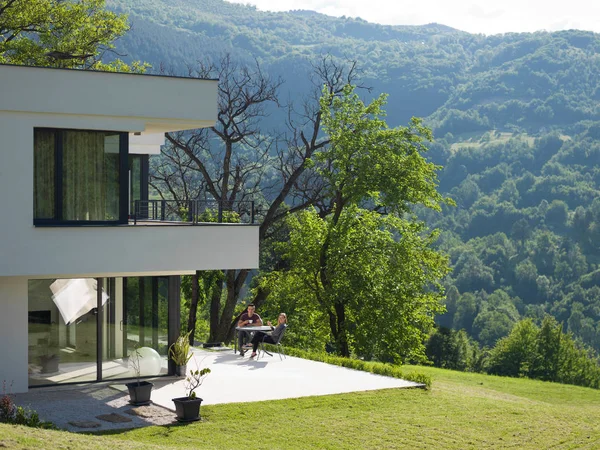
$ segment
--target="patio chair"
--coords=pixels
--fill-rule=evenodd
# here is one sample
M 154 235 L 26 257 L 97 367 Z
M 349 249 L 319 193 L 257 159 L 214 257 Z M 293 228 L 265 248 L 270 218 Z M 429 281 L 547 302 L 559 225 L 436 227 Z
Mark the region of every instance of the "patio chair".
M 282 332 L 279 336 L 279 339 L 274 343 L 276 344 L 271 344 L 267 342 L 267 344 L 276 346 L 280 360 L 282 360 L 282 353 L 284 358 L 287 358 L 283 345 L 282 346 L 281 341 L 287 329 L 287 323 Z M 263 357 L 265 353 L 270 356 L 274 356 L 264 348 L 265 341 L 264 343 L 265 338 L 270 335 L 265 335 L 259 343 L 259 347 L 257 356 L 257 360 L 260 359 L 261 350 L 263 354 Z

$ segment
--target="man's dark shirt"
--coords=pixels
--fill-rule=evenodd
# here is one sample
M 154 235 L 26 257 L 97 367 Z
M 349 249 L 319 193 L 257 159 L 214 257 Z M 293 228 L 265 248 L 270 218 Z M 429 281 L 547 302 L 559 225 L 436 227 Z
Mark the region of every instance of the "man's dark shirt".
M 256 313 L 255 313 L 251 316 L 250 317 L 246 311 L 245 313 L 243 313 L 240 319 L 241 322 L 245 321 L 250 320 L 254 321 L 250 324 L 246 324 L 246 326 L 254 325 L 260 320 L 261 320 L 260 316 Z

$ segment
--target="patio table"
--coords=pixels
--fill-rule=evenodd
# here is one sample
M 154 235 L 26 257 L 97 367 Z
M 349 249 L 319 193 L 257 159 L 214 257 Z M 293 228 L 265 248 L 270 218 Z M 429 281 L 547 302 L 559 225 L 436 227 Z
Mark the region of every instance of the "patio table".
M 248 333 L 260 331 L 265 332 L 269 332 L 273 330 L 274 329 L 270 326 L 247 326 L 243 327 L 236 327 L 236 335 L 234 341 L 235 341 L 234 348 L 234 354 L 237 353 L 237 345 L 239 334 L 237 333 L 242 332 Z

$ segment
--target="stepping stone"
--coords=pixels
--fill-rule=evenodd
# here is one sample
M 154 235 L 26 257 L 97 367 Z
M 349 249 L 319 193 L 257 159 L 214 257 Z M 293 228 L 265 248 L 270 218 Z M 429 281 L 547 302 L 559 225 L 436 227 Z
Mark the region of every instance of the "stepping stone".
M 174 412 L 158 406 L 152 405 L 147 406 L 143 406 L 132 408 L 124 412 L 127 414 L 144 418 L 163 417 L 173 416 Z
M 80 428 L 97 428 L 101 426 L 101 424 L 97 422 L 91 421 L 73 421 L 69 422 L 69 424 L 75 427 Z
M 109 413 L 111 414 L 107 414 L 96 416 L 96 418 L 107 422 L 116 423 L 121 423 L 132 422 L 132 418 L 125 417 L 115 413 Z

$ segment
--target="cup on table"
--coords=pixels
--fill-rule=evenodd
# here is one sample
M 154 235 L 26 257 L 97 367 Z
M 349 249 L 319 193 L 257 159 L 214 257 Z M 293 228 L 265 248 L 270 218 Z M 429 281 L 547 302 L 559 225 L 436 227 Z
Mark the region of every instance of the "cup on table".
M 253 320 L 249 320 L 249 324 L 252 324 L 253 322 Z

